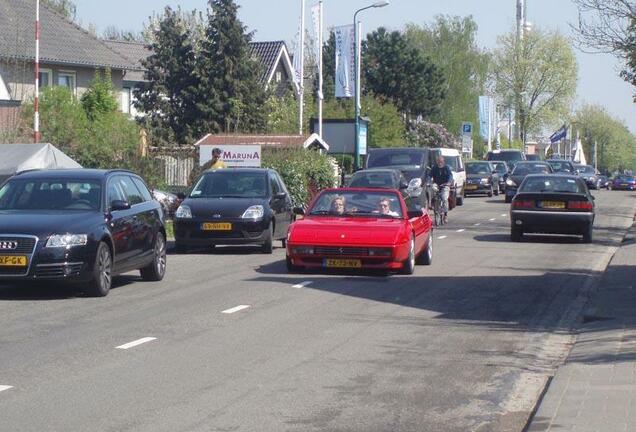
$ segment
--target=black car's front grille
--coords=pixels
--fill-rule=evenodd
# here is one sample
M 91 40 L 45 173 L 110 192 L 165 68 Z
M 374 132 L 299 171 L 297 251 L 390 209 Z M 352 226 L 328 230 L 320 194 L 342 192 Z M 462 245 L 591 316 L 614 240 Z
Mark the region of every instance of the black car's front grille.
M 32 237 L 24 237 L 2 236 L 0 239 L 0 254 L 32 254 L 36 243 L 36 239 Z M 11 247 L 17 243 L 17 247 L 15 248 Z
M 368 248 L 342 247 L 332 247 L 318 246 L 314 248 L 314 254 L 318 255 L 333 256 L 368 256 Z
M 196 238 L 211 239 L 240 239 L 244 238 L 243 233 L 235 231 L 201 231 L 192 237 Z
M 36 278 L 61 278 L 78 275 L 81 271 L 83 267 L 83 263 L 61 263 L 63 264 L 45 265 L 38 265 L 36 268 Z
M 24 267 L 4 267 L 0 266 L 0 276 L 24 276 L 27 274 L 28 268 Z

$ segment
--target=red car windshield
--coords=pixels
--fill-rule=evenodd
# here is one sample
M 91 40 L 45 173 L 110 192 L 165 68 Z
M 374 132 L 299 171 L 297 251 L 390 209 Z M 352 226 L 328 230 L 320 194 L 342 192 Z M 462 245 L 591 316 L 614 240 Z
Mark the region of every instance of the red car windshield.
M 310 215 L 319 216 L 325 215 L 335 217 L 368 217 L 399 218 L 403 218 L 401 203 L 397 194 L 385 191 L 374 192 L 368 191 L 355 191 L 342 190 L 338 191 L 331 191 L 322 193 L 317 199 L 309 213 Z

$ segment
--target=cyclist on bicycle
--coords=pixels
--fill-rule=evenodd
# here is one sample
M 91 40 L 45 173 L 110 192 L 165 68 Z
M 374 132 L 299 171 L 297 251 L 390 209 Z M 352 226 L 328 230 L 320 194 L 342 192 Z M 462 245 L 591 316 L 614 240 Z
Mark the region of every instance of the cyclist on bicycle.
M 437 160 L 437 164 L 432 168 L 431 175 L 434 182 L 439 188 L 441 199 L 441 204 L 443 216 L 443 224 L 447 223 L 447 217 L 449 209 L 448 204 L 450 193 L 450 187 L 453 182 L 453 176 L 451 168 L 445 164 L 445 160 L 443 156 L 440 156 Z

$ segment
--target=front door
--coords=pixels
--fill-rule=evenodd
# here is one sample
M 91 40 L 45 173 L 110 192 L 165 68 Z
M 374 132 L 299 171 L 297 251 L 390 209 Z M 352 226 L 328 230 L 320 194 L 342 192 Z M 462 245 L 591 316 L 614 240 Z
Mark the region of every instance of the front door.
M 114 245 L 114 267 L 117 268 L 126 265 L 126 262 L 131 259 L 134 253 L 133 216 L 133 209 L 115 211 L 111 211 L 111 204 L 115 201 L 126 201 L 125 195 L 114 178 L 110 178 L 107 183 L 106 204 L 110 219 L 109 226 Z

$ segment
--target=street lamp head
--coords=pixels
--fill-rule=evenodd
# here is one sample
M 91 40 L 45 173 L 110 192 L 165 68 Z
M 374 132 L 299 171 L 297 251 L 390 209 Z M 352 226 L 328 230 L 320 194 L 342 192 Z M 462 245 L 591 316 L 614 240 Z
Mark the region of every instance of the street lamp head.
M 373 4 L 372 7 L 377 8 L 379 8 L 384 7 L 389 5 L 389 1 L 387 0 L 380 0 L 382 1 L 378 1 Z

